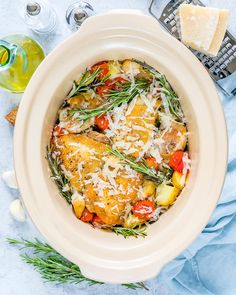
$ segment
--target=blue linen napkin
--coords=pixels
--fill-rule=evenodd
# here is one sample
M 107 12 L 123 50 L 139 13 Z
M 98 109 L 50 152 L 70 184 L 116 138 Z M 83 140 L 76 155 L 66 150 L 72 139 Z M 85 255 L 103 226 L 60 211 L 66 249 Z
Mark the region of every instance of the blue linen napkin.
M 227 174 L 222 194 L 215 211 L 206 227 L 193 243 L 179 256 L 164 267 L 157 279 L 158 283 L 168 284 L 176 294 L 187 295 L 193 294 L 200 295 L 236 295 L 236 180 L 236 104 L 236 100 L 235 96 L 227 97 L 220 93 L 225 112 L 228 130 L 229 144 L 229 154 Z

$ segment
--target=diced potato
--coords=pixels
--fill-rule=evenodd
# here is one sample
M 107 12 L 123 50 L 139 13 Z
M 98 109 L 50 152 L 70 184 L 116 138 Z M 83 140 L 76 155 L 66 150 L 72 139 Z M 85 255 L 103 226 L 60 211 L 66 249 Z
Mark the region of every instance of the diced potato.
M 110 61 L 109 64 L 109 75 L 111 75 L 111 77 L 114 76 L 119 75 L 121 73 L 121 69 L 120 64 L 118 61 Z
M 89 91 L 81 93 L 78 94 L 68 99 L 67 101 L 72 109 L 75 108 L 86 108 L 90 109 L 91 108 L 95 108 L 99 106 L 103 101 L 103 99 L 99 96 L 95 94 L 92 90 L 89 90 Z
M 140 65 L 137 63 L 133 61 L 129 60 L 125 60 L 122 65 L 122 68 L 124 72 L 128 74 L 131 73 L 134 75 L 135 75 L 139 74 L 142 69 L 141 65 Z
M 137 79 L 141 79 L 152 80 L 153 79 L 153 75 L 147 70 L 144 70 L 144 68 L 139 74 L 138 73 L 136 77 Z
M 143 185 L 143 192 L 145 196 L 145 197 L 149 197 L 155 194 L 156 186 L 157 185 L 153 182 L 148 180 L 144 180 Z
M 169 185 L 163 184 L 162 184 L 158 186 L 156 190 L 156 200 L 158 205 L 164 206 L 168 206 L 172 204 L 176 199 L 179 193 L 179 189 L 178 189 L 175 187 Z
M 72 203 L 74 211 L 74 212 L 77 218 L 80 218 L 85 208 L 85 200 L 83 199 L 75 199 L 71 201 L 73 202 Z
M 184 175 L 176 171 L 175 171 L 172 176 L 172 182 L 175 187 L 181 190 L 182 190 L 185 185 L 186 179 L 186 175 Z
M 129 228 L 133 228 L 143 223 L 143 221 L 134 215 L 129 215 L 125 221 L 124 223 L 124 227 Z

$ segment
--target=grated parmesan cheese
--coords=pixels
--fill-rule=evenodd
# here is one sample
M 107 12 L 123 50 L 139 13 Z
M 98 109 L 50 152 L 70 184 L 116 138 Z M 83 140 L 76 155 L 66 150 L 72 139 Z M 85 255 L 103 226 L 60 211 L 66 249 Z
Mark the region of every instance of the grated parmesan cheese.
M 189 159 L 188 155 L 189 154 L 185 152 L 183 157 L 182 160 L 184 164 L 183 171 L 183 173 L 185 176 L 190 169 L 191 160 Z

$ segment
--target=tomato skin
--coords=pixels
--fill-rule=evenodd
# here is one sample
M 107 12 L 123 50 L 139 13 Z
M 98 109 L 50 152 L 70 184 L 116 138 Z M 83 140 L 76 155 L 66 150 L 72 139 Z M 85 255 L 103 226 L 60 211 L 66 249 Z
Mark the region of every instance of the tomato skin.
M 125 79 L 121 77 L 117 77 L 113 79 L 113 86 L 114 84 L 113 89 L 115 90 L 119 90 L 123 87 L 120 86 L 123 85 L 127 83 L 128 81 Z
M 121 84 L 124 84 L 128 82 L 127 80 L 121 77 L 117 77 L 113 79 L 113 81 Z
M 93 220 L 94 214 L 89 211 L 85 208 L 83 212 L 81 218 L 80 216 L 80 220 L 86 223 L 91 222 Z
M 159 167 L 159 165 L 154 157 L 149 157 L 147 158 L 146 159 L 146 164 L 149 165 L 147 166 L 151 168 L 155 168 L 157 171 Z
M 53 130 L 53 135 L 56 136 L 61 136 L 65 134 L 66 134 L 66 133 L 65 129 L 61 127 L 58 125 L 56 125 Z
M 103 131 L 109 128 L 109 122 L 107 118 L 106 114 L 104 114 L 100 116 L 96 116 L 95 119 L 95 123 L 101 131 Z
M 114 88 L 111 80 L 108 79 L 103 85 L 99 86 L 96 87 L 96 90 L 99 95 L 102 96 L 108 93 L 110 93 L 108 92 Z
M 180 150 L 177 151 L 175 151 L 173 155 L 171 157 L 169 162 L 169 166 L 175 170 L 176 171 L 180 173 L 182 173 L 184 168 L 184 163 L 183 158 L 185 154 L 186 153 Z
M 105 77 L 109 72 L 109 66 L 107 62 L 100 62 L 102 63 L 98 63 L 94 65 L 93 65 L 90 71 L 91 74 L 98 69 L 102 70 L 101 71 L 99 75 L 98 76 L 99 79 L 101 79 Z
M 94 215 L 92 222 L 95 224 L 100 224 L 98 225 L 104 224 L 104 223 L 100 217 L 96 215 Z
M 124 85 L 128 81 L 126 80 L 121 77 L 117 77 L 112 80 L 109 79 L 105 81 L 103 85 L 99 86 L 96 87 L 96 89 L 97 93 L 101 96 L 105 95 L 111 91 L 109 90 L 115 90 L 117 91 L 121 89 L 123 87 L 120 85 Z
M 140 200 L 134 205 L 132 210 L 134 215 L 140 218 L 141 219 L 145 220 L 149 220 L 153 217 L 156 207 L 156 205 L 154 201 L 146 200 Z

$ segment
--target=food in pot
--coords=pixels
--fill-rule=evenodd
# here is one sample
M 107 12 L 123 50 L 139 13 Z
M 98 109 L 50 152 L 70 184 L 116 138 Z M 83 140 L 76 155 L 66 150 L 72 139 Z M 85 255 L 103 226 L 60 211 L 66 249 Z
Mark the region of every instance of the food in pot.
M 72 207 L 75 215 L 81 221 L 90 224 L 96 228 L 115 232 L 124 236 L 145 236 L 147 224 L 158 221 L 159 217 L 175 202 L 185 185 L 190 169 L 190 162 L 188 148 L 188 135 L 186 122 L 179 99 L 164 76 L 147 64 L 134 60 L 126 60 L 120 61 L 111 60 L 100 62 L 85 70 L 74 83 L 71 90 L 58 111 L 58 115 L 47 150 L 48 161 L 55 181 L 62 195 Z

